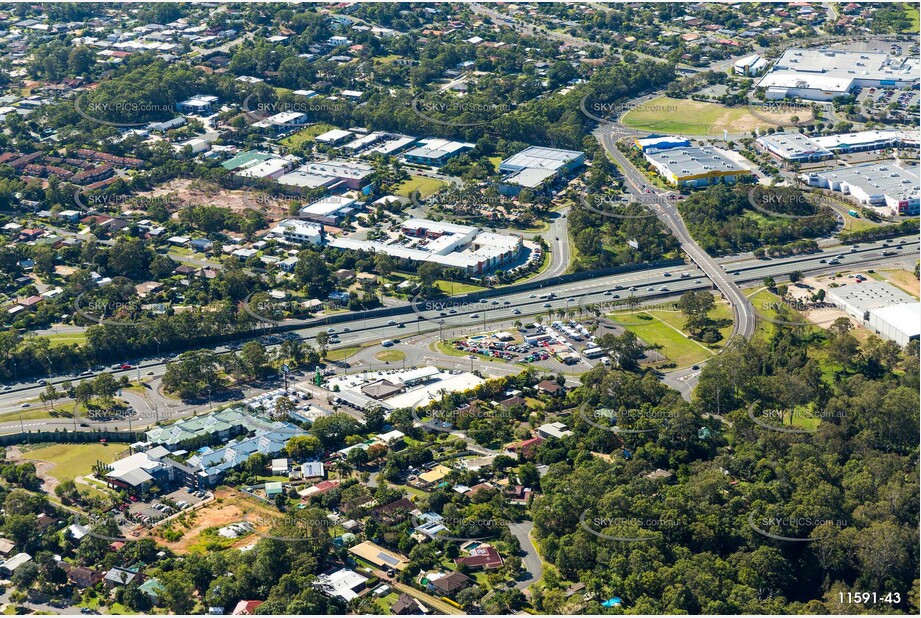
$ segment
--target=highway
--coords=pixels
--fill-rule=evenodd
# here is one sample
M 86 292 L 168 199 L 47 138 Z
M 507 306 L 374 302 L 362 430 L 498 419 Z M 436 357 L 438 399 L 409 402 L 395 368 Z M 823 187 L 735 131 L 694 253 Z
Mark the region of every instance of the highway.
M 526 321 L 528 317 L 559 310 L 573 310 L 599 303 L 605 311 L 613 311 L 631 302 L 631 296 L 638 302 L 651 302 L 676 297 L 690 289 L 711 289 L 711 283 L 695 265 L 681 265 L 619 274 L 502 295 L 480 302 L 457 298 L 438 301 L 416 301 L 415 307 L 405 304 L 402 315 L 365 319 L 361 313 L 355 313 L 350 321 L 330 326 L 320 319 L 293 332 L 303 339 L 312 340 L 319 331 L 333 328 L 341 341 L 334 347 L 347 347 L 378 342 L 385 339 L 402 339 L 425 332 L 473 327 L 498 321 Z M 851 271 L 865 267 L 875 268 L 884 263 L 913 260 L 919 249 L 918 237 L 906 237 L 901 245 L 899 239 L 861 244 L 856 251 L 836 245 L 811 254 L 771 259 L 758 259 L 751 256 L 732 256 L 719 261 L 730 266 L 730 274 L 723 275 L 736 283 L 759 282 L 769 276 L 781 281 L 794 270 L 809 273 Z M 44 387 L 32 381 L 10 385 L 10 391 L 0 391 L 0 413 L 17 412 L 22 401 L 38 398 Z M 103 370 L 133 378 L 139 373 L 143 377 L 162 376 L 170 359 L 154 358 L 142 360 L 138 367 L 128 370 Z M 44 419 L 36 422 L 52 430 L 57 426 L 72 428 L 72 421 Z M 13 414 L 8 416 L 10 422 L 0 424 L 7 431 L 18 429 L 18 418 Z M 58 386 L 66 380 L 75 381 L 75 376 L 57 376 L 49 380 Z M 838 255 L 845 255 L 840 265 L 828 265 L 827 261 Z M 227 346 L 217 346 L 214 350 L 220 353 L 231 351 Z M 885 257 L 882 252 L 894 250 L 897 255 Z M 540 298 L 553 292 L 555 298 Z M 882 242 L 892 245 L 887 249 Z

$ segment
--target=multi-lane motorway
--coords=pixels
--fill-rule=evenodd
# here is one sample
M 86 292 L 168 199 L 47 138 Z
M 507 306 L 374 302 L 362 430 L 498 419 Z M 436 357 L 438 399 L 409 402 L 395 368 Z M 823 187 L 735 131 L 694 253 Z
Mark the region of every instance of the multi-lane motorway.
M 471 328 L 486 322 L 515 320 L 559 310 L 573 310 L 597 303 L 610 312 L 629 302 L 631 297 L 640 302 L 650 302 L 677 296 L 690 289 L 706 289 L 712 286 L 701 270 L 691 264 L 667 268 L 658 268 L 613 275 L 577 282 L 546 286 L 537 290 L 517 292 L 490 298 L 480 303 L 478 298 L 449 300 L 441 304 L 422 301 L 402 307 L 402 313 L 396 316 L 367 318 L 359 311 L 349 321 L 330 326 L 321 320 L 292 332 L 304 339 L 312 339 L 320 332 L 332 327 L 340 339 L 339 345 L 346 347 L 389 339 L 401 339 L 420 332 Z M 849 271 L 866 267 L 872 268 L 888 262 L 909 261 L 918 252 L 919 240 L 914 237 L 861 244 L 857 249 L 830 247 L 816 253 L 779 259 L 758 259 L 751 256 L 741 256 L 719 260 L 727 269 L 726 278 L 736 283 L 757 282 L 769 276 L 779 280 L 796 270 L 806 273 Z M 11 385 L 11 390 L 0 392 L 0 412 L 16 411 L 20 402 L 38 397 L 43 387 L 33 381 Z M 118 375 L 162 376 L 170 359 L 144 359 L 135 370 L 109 370 Z M 49 380 L 56 384 L 75 377 L 57 376 Z M 839 266 L 826 263 L 839 255 L 844 255 Z M 228 352 L 227 346 L 218 346 L 216 352 Z M 897 254 L 883 257 L 884 251 Z M 542 298 L 553 292 L 554 298 Z M 892 246 L 884 248 L 884 241 Z

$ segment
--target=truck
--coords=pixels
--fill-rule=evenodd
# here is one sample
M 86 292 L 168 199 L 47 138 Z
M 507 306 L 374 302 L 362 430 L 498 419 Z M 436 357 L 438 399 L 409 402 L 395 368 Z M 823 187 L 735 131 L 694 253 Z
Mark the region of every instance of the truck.
M 848 210 L 848 212 L 849 215 L 855 218 L 859 218 L 860 215 L 859 214 L 856 210 L 852 209 Z

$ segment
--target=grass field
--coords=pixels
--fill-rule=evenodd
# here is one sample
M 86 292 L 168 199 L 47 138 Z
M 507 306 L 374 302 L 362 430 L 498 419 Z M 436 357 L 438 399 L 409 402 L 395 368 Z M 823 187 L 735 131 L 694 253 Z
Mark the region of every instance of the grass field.
M 53 444 L 25 452 L 22 457 L 34 461 L 43 461 L 55 464 L 48 473 L 61 482 L 89 474 L 92 470 L 92 466 L 98 461 L 110 462 L 128 445 L 123 443 L 110 443 L 106 445 L 100 444 Z
M 436 179 L 417 176 L 411 176 L 411 178 L 400 183 L 394 190 L 394 195 L 405 197 L 409 197 L 414 191 L 418 191 L 422 198 L 427 197 L 439 191 L 445 186 L 444 182 Z
M 666 322 L 648 313 L 636 314 L 623 326 L 633 332 L 644 341 L 649 344 L 657 344 L 663 346 L 659 352 L 680 367 L 689 366 L 707 359 L 713 355 L 704 345 L 690 339 Z
M 45 336 L 49 341 L 50 347 L 56 347 L 64 345 L 73 344 L 80 345 L 86 343 L 86 336 L 84 332 L 75 332 L 71 333 L 58 333 Z
M 337 127 L 324 123 L 320 123 L 306 128 L 281 140 L 281 144 L 289 148 L 295 148 L 306 142 L 312 142 L 316 136 L 320 135 L 328 131 L 335 129 Z
M 326 355 L 327 359 L 333 361 L 341 361 L 346 359 L 357 353 L 362 348 L 359 346 L 354 346 L 350 347 L 340 348 L 333 350 L 329 350 Z
M 623 118 L 623 123 L 627 126 L 641 130 L 694 135 L 720 135 L 725 129 L 731 133 L 746 133 L 758 127 L 764 128 L 790 124 L 790 119 L 795 113 L 786 113 L 762 114 L 766 119 L 755 117 L 746 107 L 731 108 L 715 103 L 701 102 L 685 99 L 675 99 L 668 97 L 659 97 L 628 112 Z M 766 120 L 773 119 L 773 123 Z
M 445 280 L 436 280 L 436 286 L 443 292 L 450 295 L 463 294 L 485 290 L 486 288 L 481 286 L 460 282 L 456 282 Z
M 374 354 L 375 359 L 384 362 L 396 362 L 404 360 L 406 357 L 406 353 L 400 350 L 384 350 Z

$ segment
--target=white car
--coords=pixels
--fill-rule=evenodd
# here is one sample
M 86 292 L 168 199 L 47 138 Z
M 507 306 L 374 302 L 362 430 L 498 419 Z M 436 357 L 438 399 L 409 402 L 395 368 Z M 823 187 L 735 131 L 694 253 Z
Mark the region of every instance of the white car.
M 472 319 L 475 319 L 480 317 L 479 314 L 475 313 L 472 314 L 471 313 L 469 317 Z

